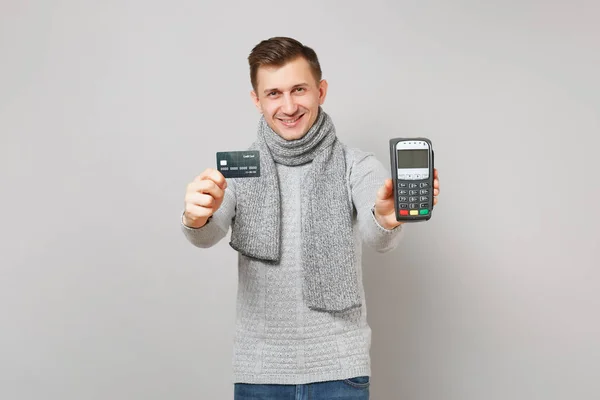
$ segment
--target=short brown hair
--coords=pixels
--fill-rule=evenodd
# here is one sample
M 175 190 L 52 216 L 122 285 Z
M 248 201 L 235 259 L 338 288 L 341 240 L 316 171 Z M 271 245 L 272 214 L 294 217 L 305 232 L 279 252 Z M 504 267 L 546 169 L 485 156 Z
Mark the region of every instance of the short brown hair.
M 295 39 L 287 37 L 273 37 L 262 41 L 254 47 L 248 58 L 250 69 L 250 76 L 253 89 L 257 91 L 257 72 L 260 66 L 272 66 L 279 67 L 299 57 L 303 57 L 309 64 L 317 83 L 321 82 L 322 73 L 318 57 L 313 49 L 304 45 Z

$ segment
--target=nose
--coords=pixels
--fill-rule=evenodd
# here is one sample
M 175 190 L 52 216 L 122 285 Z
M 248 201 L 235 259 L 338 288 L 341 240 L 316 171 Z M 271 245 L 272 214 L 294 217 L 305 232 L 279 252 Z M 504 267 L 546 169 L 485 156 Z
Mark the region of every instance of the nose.
M 298 107 L 294 100 L 293 96 L 290 95 L 292 94 L 286 93 L 283 97 L 283 104 L 281 108 L 281 109 L 284 113 L 288 115 L 292 115 L 296 113 Z

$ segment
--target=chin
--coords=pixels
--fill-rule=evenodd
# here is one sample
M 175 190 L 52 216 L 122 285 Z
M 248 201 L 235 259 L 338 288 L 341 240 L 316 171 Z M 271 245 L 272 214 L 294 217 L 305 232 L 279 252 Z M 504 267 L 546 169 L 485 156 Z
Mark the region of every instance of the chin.
M 308 130 L 305 126 L 298 126 L 293 128 L 289 128 L 281 126 L 277 121 L 274 125 L 278 128 L 274 130 L 278 135 L 287 140 L 295 140 L 300 139 L 305 136 Z
M 310 113 L 305 112 L 298 118 L 296 122 L 292 125 L 284 123 L 280 118 L 275 117 L 272 121 L 273 125 L 277 127 L 276 132 L 283 138 L 287 140 L 296 140 L 301 138 L 308 132 L 307 122 L 310 118 Z

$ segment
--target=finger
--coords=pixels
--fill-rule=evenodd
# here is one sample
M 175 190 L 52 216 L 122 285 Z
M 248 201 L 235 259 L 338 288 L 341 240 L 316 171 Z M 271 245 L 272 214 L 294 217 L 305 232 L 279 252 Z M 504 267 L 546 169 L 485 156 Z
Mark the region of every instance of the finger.
M 385 180 L 384 184 L 387 190 L 391 193 L 393 192 L 393 182 L 391 178 L 389 178 Z
M 433 183 L 434 188 L 438 188 L 439 190 L 439 180 L 437 179 L 435 179 Z
M 191 193 L 186 200 L 186 202 L 195 205 L 202 207 L 212 208 L 215 202 L 215 198 L 212 196 L 208 194 L 200 193 Z
M 224 192 L 214 181 L 207 179 L 197 182 L 193 182 L 190 186 L 189 192 L 194 193 L 203 193 L 208 194 L 216 199 L 220 199 L 224 196 Z
M 188 203 L 186 206 L 186 216 L 190 219 L 194 220 L 200 218 L 204 218 L 208 217 L 212 214 L 212 210 L 209 208 L 199 206 L 194 204 Z
M 221 172 L 217 170 L 212 168 L 208 168 L 199 175 L 197 179 L 198 181 L 205 180 L 210 180 L 214 182 L 222 189 L 226 189 L 227 185 L 227 181 Z
M 377 193 L 377 198 L 381 200 L 384 200 L 388 198 L 392 195 L 393 191 L 392 180 L 388 178 L 388 179 L 385 180 L 384 185 L 380 187 Z
M 438 172 L 436 168 L 434 168 L 434 179 L 437 179 L 438 177 Z
M 434 207 L 436 205 L 438 201 L 437 197 L 434 197 L 433 202 Z
M 434 189 L 433 194 L 435 195 L 433 196 L 437 196 L 439 195 L 439 191 L 438 189 Z

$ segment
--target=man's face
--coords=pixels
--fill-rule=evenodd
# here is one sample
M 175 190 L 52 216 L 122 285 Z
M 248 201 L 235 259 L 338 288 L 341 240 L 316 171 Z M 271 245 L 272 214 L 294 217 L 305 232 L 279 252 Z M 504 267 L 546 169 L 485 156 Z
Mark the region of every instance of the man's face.
M 304 58 L 300 57 L 280 67 L 263 66 L 257 70 L 257 90 L 251 93 L 254 102 L 259 111 L 263 114 L 267 123 L 278 135 L 287 140 L 296 140 L 302 138 L 314 123 L 318 115 L 319 106 L 323 104 L 327 90 L 327 81 L 317 82 L 308 63 Z

